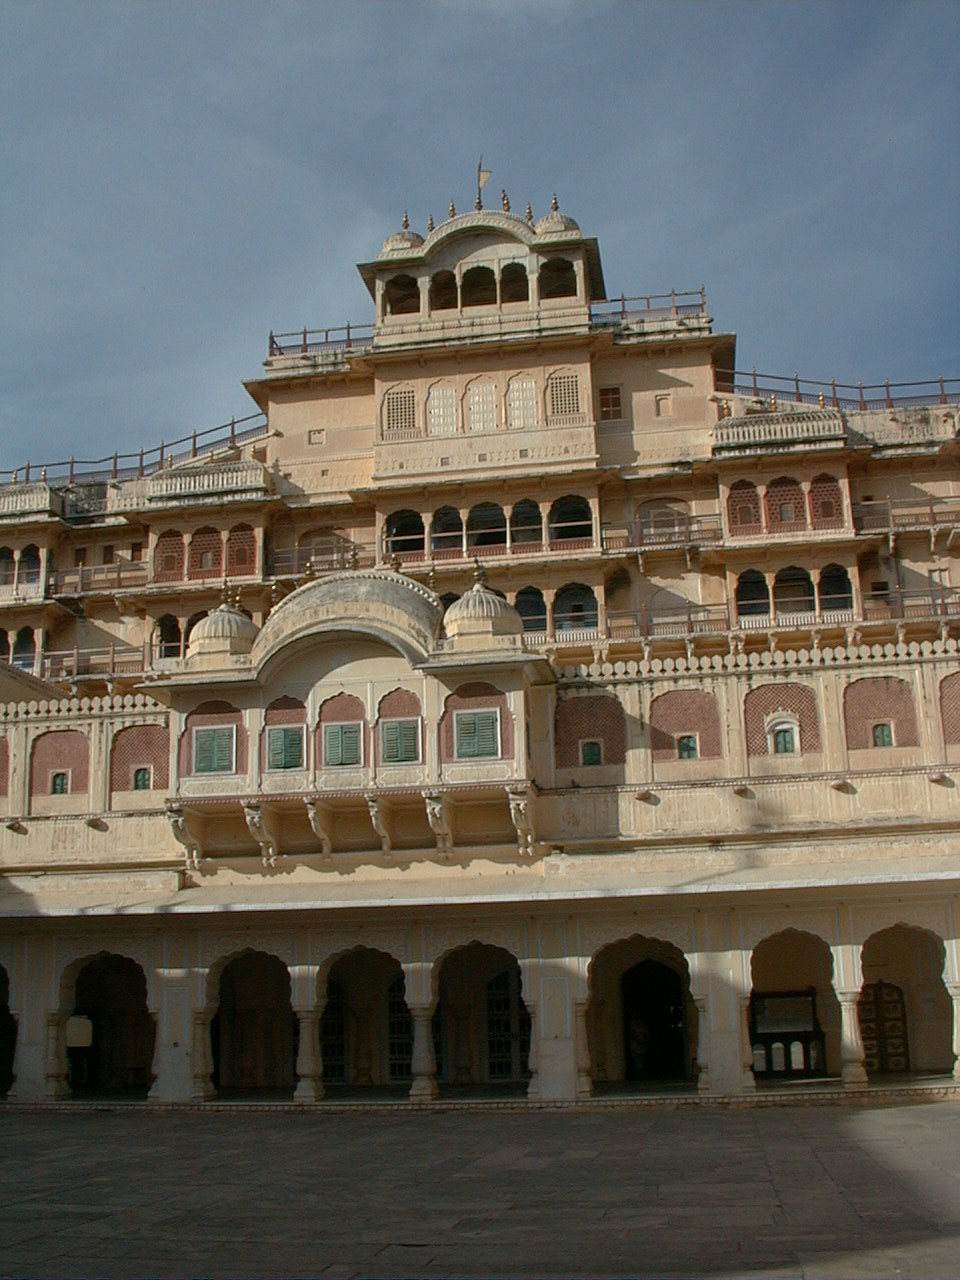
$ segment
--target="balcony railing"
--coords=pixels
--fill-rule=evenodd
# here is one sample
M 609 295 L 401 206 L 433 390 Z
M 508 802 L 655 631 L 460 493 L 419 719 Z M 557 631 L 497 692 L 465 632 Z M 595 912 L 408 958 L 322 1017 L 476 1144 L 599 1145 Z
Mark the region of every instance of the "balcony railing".
M 716 370 L 715 385 L 717 391 L 765 401 L 788 402 L 855 411 L 876 410 L 960 403 L 960 379 L 939 378 L 913 382 L 865 384 L 861 382 L 854 384 L 801 378 L 797 375 L 787 376 L 760 373 L 756 371 Z
M 44 678 L 54 681 L 65 682 L 80 679 L 109 679 L 119 677 L 137 677 L 150 668 L 146 648 L 114 645 L 107 647 L 84 649 L 80 648 L 46 653 L 42 656 L 41 673 Z
M 150 502 L 182 502 L 192 500 L 261 497 L 269 492 L 269 472 L 260 462 L 239 460 L 166 470 L 157 474 L 149 480 L 148 498 Z
M 853 508 L 854 524 L 858 532 L 894 532 L 900 530 L 924 530 L 960 526 L 960 497 L 930 497 L 922 499 L 889 500 L 856 503 Z
M 51 576 L 51 592 L 55 595 L 75 595 L 143 587 L 148 583 L 150 576 L 148 563 L 144 561 L 117 560 L 114 564 L 97 566 L 83 566 L 54 572 Z
M 104 482 L 134 479 L 188 463 L 210 453 L 216 454 L 251 442 L 268 433 L 265 415 L 257 413 L 201 431 L 196 431 L 167 443 L 162 442 L 157 448 L 128 453 L 115 452 L 107 457 L 95 460 L 70 459 L 39 465 L 28 461 L 20 468 L 0 473 L 0 486 L 10 485 L 22 488 L 37 480 L 58 490 L 75 484 Z
M 317 576 L 328 573 L 372 567 L 376 561 L 374 545 L 369 543 L 353 543 L 346 539 L 317 540 L 310 547 L 272 549 L 267 555 L 267 575 L 275 577 Z
M 685 547 L 716 543 L 722 540 L 722 523 L 719 515 L 688 516 L 681 513 L 673 513 L 654 516 L 648 520 L 605 523 L 602 529 L 603 548 L 607 551 L 619 551 L 635 548 L 647 549 Z
M 641 295 L 630 297 L 622 295 L 619 299 L 591 304 L 591 327 L 595 329 L 625 329 L 663 321 L 697 318 L 705 321 L 708 317 L 705 291 L 703 287 L 695 291 L 686 291 L 657 295 Z
M 475 530 L 434 531 L 429 538 L 429 550 L 423 533 L 401 534 L 388 534 L 385 539 L 384 557 L 389 561 L 395 554 L 402 564 L 423 563 L 434 561 L 499 559 L 505 557 L 571 553 L 598 550 L 590 522 L 580 520 L 554 523 L 546 530 L 547 538 L 545 542 L 543 526 L 526 525 L 509 531 L 505 525 Z
M 832 442 L 839 443 L 845 439 L 846 430 L 842 419 L 837 411 L 816 409 L 794 413 L 788 412 L 764 413 L 723 420 L 717 423 L 713 430 L 713 451 L 718 452 L 731 452 L 802 445 L 813 446 Z
M 43 583 L 39 576 L 34 578 L 23 575 L 17 582 L 10 580 L 0 581 L 0 603 L 11 603 L 35 601 L 43 598 L 45 593 Z

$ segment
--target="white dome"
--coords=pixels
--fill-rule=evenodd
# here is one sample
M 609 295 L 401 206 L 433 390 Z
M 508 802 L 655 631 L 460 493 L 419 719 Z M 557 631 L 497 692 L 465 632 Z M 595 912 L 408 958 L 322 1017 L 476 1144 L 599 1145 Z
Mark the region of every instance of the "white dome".
M 381 249 L 380 256 L 401 252 L 407 252 L 420 248 L 424 243 L 423 237 L 408 227 L 404 228 L 388 236 Z
M 538 235 L 545 235 L 568 231 L 574 231 L 579 232 L 580 228 L 577 222 L 559 211 L 553 211 L 541 217 L 536 223 L 535 230 Z
M 449 606 L 444 616 L 444 628 L 448 637 L 479 632 L 489 635 L 502 636 L 521 635 L 523 630 L 522 621 L 515 608 L 482 583 L 478 581 L 471 589 Z
M 207 615 L 196 624 L 190 635 L 188 656 L 212 649 L 225 649 L 233 653 L 248 653 L 258 633 L 257 625 L 241 610 L 229 604 L 221 604 L 218 608 Z

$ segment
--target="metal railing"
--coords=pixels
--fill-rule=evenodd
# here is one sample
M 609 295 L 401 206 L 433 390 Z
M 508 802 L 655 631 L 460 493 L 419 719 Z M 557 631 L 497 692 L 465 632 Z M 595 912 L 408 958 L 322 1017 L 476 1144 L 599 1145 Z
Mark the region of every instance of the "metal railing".
M 715 370 L 715 390 L 766 401 L 799 403 L 828 408 L 862 411 L 939 404 L 943 405 L 960 403 L 960 379 L 939 377 L 915 382 L 847 383 L 802 378 L 798 375 L 788 376 L 759 373 L 755 370 Z
M 198 459 L 203 455 L 246 444 L 267 433 L 266 416 L 260 412 L 200 431 L 196 431 L 151 449 L 128 453 L 116 452 L 98 460 L 70 459 L 39 465 L 28 461 L 22 467 L 0 472 L 0 484 L 24 485 L 36 481 L 60 488 L 84 482 L 105 482 L 132 479 L 151 474 Z
M 926 530 L 960 525 L 960 497 L 928 497 L 919 499 L 894 499 L 854 503 L 853 509 L 854 526 L 858 532 L 886 532 L 909 529 Z
M 388 560 L 396 554 L 402 563 L 423 562 L 431 560 L 487 559 L 518 555 L 566 553 L 598 549 L 593 535 L 592 522 L 582 519 L 551 523 L 548 527 L 528 525 L 512 527 L 509 538 L 506 524 L 478 529 L 463 528 L 446 531 L 432 531 L 428 540 L 424 532 L 406 534 L 384 533 L 384 555 Z
M 720 515 L 687 516 L 681 513 L 655 515 L 648 520 L 643 520 L 605 523 L 602 527 L 602 543 L 604 550 L 613 551 L 635 548 L 649 549 L 692 546 L 722 541 L 723 532 Z
M 625 296 L 604 302 L 591 304 L 591 328 L 616 328 L 642 322 L 707 316 L 707 307 L 704 287 L 694 291 L 672 291 L 668 294 Z
M 376 561 L 374 545 L 369 543 L 353 543 L 346 539 L 330 539 L 314 542 L 310 547 L 292 548 L 274 548 L 267 553 L 267 575 L 274 577 L 316 576 L 339 571 L 372 567 Z
M 41 661 L 41 675 L 48 680 L 67 682 L 82 678 L 109 679 L 119 677 L 136 677 L 149 670 L 149 657 L 147 647 L 112 646 L 86 649 L 77 647 L 69 650 L 53 651 L 44 654 Z
M 119 559 L 112 564 L 97 566 L 78 566 L 72 569 L 53 571 L 50 576 L 50 592 L 55 595 L 79 595 L 89 592 L 106 591 L 142 587 L 150 582 L 150 567 L 146 561 L 131 561 Z

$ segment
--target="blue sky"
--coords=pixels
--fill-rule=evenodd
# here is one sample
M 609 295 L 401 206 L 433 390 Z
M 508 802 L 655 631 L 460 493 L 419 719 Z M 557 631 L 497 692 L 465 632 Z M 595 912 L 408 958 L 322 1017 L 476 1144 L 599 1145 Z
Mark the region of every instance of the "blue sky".
M 960 375 L 958 279 L 960 208 L 960 8 L 959 4 L 565 3 L 387 3 L 132 3 L 0 0 L 0 467 L 147 447 L 251 410 L 240 380 L 257 375 L 270 331 L 368 321 L 372 307 L 353 264 L 371 257 L 408 208 L 414 228 L 472 202 L 478 155 L 492 171 L 488 204 L 506 187 L 515 208 L 546 212 L 552 192 L 599 244 L 609 294 L 705 287 L 717 328 L 738 333 L 738 367 L 810 377 L 873 381 Z

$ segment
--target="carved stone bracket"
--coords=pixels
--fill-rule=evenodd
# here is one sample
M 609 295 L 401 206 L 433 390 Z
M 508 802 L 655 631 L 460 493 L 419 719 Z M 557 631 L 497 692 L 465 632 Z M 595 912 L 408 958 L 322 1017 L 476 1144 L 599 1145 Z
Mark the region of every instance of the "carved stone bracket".
M 174 838 L 185 848 L 185 866 L 188 871 L 198 869 L 200 859 L 204 856 L 200 831 L 198 822 L 190 817 L 180 805 L 170 805 L 166 811 Z
M 329 811 L 318 799 L 312 797 L 305 800 L 307 813 L 310 825 L 315 835 L 320 842 L 323 858 L 329 858 L 332 854 L 333 848 L 331 815 Z
M 518 853 L 522 856 L 530 856 L 533 852 L 535 840 L 533 811 L 534 807 L 534 790 L 528 785 L 524 786 L 507 786 L 506 792 L 509 803 L 511 820 L 516 830 L 518 841 Z
M 371 794 L 366 796 L 366 800 L 372 825 L 381 842 L 381 849 L 384 856 L 389 856 L 392 851 L 392 844 L 387 821 L 387 806 L 381 798 Z
M 262 862 L 265 867 L 274 867 L 277 861 L 279 840 L 275 822 L 275 815 L 271 809 L 257 801 L 243 801 L 243 812 L 248 829 L 260 847 Z
M 442 857 L 449 857 L 452 851 L 453 843 L 453 836 L 448 807 L 443 793 L 434 791 L 421 791 L 425 803 L 428 822 L 436 837 L 437 848 Z

